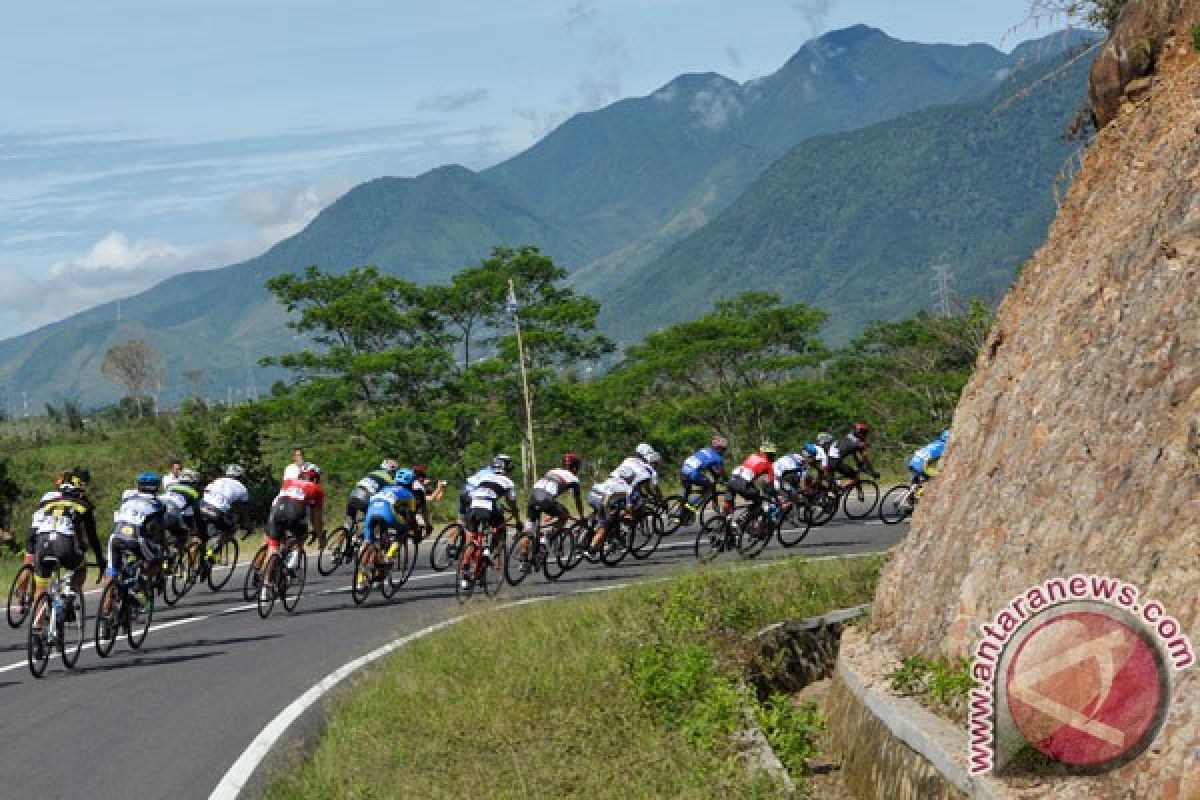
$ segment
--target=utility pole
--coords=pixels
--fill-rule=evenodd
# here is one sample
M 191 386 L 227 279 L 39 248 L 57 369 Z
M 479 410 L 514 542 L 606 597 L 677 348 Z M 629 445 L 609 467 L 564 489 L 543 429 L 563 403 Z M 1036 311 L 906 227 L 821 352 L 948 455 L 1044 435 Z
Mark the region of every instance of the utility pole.
M 528 386 L 522 336 L 518 312 L 519 308 L 515 292 L 514 282 L 510 277 L 507 304 L 507 309 L 512 316 L 515 324 L 518 349 L 518 355 L 526 418 L 526 439 L 527 447 L 523 444 L 522 450 L 523 472 L 526 491 L 528 489 L 534 473 L 537 468 L 537 461 L 534 441 L 531 400 Z
M 950 316 L 952 312 L 951 303 L 953 292 L 952 286 L 953 278 L 950 265 L 940 264 L 932 267 L 933 275 L 932 280 L 934 287 L 933 293 L 934 299 L 934 313 L 939 316 L 944 317 Z

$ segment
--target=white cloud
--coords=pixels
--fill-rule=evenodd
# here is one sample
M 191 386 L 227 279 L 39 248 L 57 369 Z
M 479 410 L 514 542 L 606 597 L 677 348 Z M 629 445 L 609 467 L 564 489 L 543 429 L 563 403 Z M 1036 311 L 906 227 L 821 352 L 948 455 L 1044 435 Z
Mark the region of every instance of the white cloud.
M 715 83 L 712 89 L 697 92 L 693 98 L 690 108 L 700 126 L 710 130 L 719 130 L 725 127 L 731 119 L 741 114 L 742 110 L 741 102 L 730 86 Z
M 449 113 L 456 112 L 484 102 L 491 96 L 488 89 L 480 87 L 472 89 L 467 89 L 435 95 L 424 99 L 418 104 L 417 109 L 421 111 L 435 111 Z
M 353 186 L 357 181 L 343 177 L 332 177 L 316 183 L 291 185 L 282 187 L 256 187 L 239 192 L 230 203 L 230 209 L 236 218 L 253 226 L 257 232 L 263 245 L 267 246 L 301 231 L 323 209 Z

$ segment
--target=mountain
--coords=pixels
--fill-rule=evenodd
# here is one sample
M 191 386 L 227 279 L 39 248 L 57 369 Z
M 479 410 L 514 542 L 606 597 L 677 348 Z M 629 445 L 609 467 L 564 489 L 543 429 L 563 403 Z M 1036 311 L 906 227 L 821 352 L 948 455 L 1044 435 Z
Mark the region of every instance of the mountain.
M 1012 67 L 1012 57 L 984 45 L 958 46 L 903 43 L 863 25 L 808 41 L 778 72 L 742 85 L 713 73 L 681 76 L 646 97 L 623 100 L 603 109 L 574 116 L 524 153 L 479 174 L 461 167 L 444 167 L 415 178 L 380 178 L 352 189 L 317 216 L 307 228 L 254 259 L 223 268 L 177 276 L 123 302 L 120 322 L 111 303 L 0 343 L 0 379 L 16 391 L 26 390 L 35 405 L 72 396 L 90 404 L 114 400 L 120 392 L 99 375 L 99 363 L 107 347 L 133 336 L 145 336 L 165 355 L 165 400 L 176 400 L 185 393 L 184 370 L 204 369 L 208 392 L 220 395 L 253 379 L 261 386 L 278 376 L 252 366 L 261 355 L 293 349 L 299 344 L 285 326 L 285 315 L 261 287 L 266 277 L 316 264 L 333 271 L 367 263 L 417 281 L 435 281 L 483 258 L 497 245 L 536 244 L 573 272 L 575 286 L 598 295 L 636 279 L 642 267 L 719 214 L 780 155 L 805 137 L 850 129 L 991 88 Z
M 693 317 L 717 298 L 753 288 L 769 289 L 830 311 L 826 332 L 834 341 L 843 341 L 874 319 L 895 319 L 931 305 L 931 267 L 942 262 L 952 267 L 953 287 L 960 296 L 998 297 L 1011 282 L 1017 268 L 1043 239 L 1055 212 L 1052 185 L 1079 143 L 1063 141 L 1063 131 L 1086 100 L 1087 57 L 1065 68 L 1061 56 L 1018 71 L 981 100 L 923 110 L 854 132 L 805 140 L 771 165 L 727 210 L 603 297 L 603 322 L 631 342 L 655 327 Z

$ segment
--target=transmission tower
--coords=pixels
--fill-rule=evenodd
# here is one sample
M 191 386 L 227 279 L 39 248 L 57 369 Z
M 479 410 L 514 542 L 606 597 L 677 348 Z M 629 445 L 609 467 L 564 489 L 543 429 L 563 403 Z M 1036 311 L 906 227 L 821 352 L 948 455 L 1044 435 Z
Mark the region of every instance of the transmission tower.
M 934 314 L 943 317 L 950 316 L 952 312 L 953 281 L 952 268 L 949 264 L 939 264 L 932 267 L 933 277 L 932 275 L 934 304 Z

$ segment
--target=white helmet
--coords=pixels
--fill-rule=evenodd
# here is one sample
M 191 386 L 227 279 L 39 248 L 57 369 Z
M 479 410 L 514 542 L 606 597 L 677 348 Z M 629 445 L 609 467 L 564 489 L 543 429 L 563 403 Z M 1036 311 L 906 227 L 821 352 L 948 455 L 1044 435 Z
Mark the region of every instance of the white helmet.
M 638 444 L 635 449 L 635 454 L 645 460 L 650 460 L 651 457 L 657 455 L 653 447 L 648 444 L 643 442 Z
M 397 459 L 391 458 L 385 458 L 379 467 L 384 471 L 391 473 L 395 473 L 399 468 L 399 463 Z
M 244 478 L 246 474 L 245 470 L 240 464 L 229 464 L 226 468 L 225 475 L 229 478 L 240 480 Z

